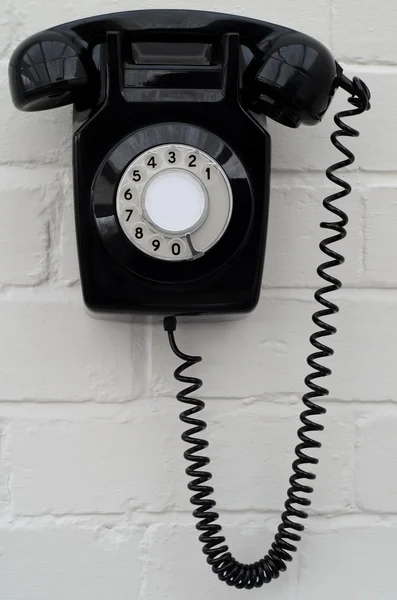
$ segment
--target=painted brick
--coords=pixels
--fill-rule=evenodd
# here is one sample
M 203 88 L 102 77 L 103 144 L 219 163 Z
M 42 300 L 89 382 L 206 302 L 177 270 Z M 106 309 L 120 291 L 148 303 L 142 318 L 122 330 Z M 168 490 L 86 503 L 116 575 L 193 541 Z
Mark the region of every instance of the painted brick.
M 77 251 L 74 214 L 72 199 L 71 198 L 66 201 L 63 212 L 60 230 L 59 255 L 58 270 L 58 277 L 67 284 L 72 284 L 79 281 L 79 267 Z
M 397 187 L 385 187 L 368 189 L 366 193 L 365 210 L 365 267 L 366 277 L 370 285 L 397 286 L 397 273 L 394 267 L 397 261 L 397 240 L 395 234 L 397 226 Z
M 6 433 L 5 428 L 0 428 L 0 515 L 6 512 L 9 507 L 10 501 L 9 478 L 9 473 L 6 465 L 5 456 L 5 445 Z
M 47 276 L 47 257 L 48 235 L 46 218 L 44 208 L 45 188 L 30 185 L 28 181 L 2 186 L 0 180 L 0 284 L 23 285 L 36 285 Z
M 349 598 L 360 598 L 360 600 L 372 600 L 376 598 L 390 600 L 394 597 L 396 589 L 394 571 L 393 553 L 384 550 L 394 548 L 397 531 L 395 525 L 376 525 L 369 527 L 363 524 L 356 527 L 341 528 L 336 531 L 328 531 L 328 526 L 322 531 L 314 535 L 308 535 L 303 539 L 297 600 L 314 600 L 320 597 L 324 600 L 332 600 L 336 597 Z
M 227 12 L 262 19 L 269 22 L 273 22 L 305 32 L 318 38 L 325 44 L 329 44 L 330 15 L 329 0 L 311 1 L 299 6 L 292 4 L 287 0 L 281 0 L 275 5 L 270 4 L 265 8 L 254 0 L 250 0 L 243 6 L 236 0 L 226 5 L 224 2 L 216 5 L 210 0 L 204 0 L 200 5 L 200 10 Z M 16 0 L 24 31 L 26 35 L 60 23 L 80 18 L 93 16 L 104 13 L 138 9 L 138 6 L 132 6 L 128 0 L 121 0 L 110 2 L 103 0 L 91 0 L 86 4 L 77 4 L 71 0 L 67 0 L 55 5 L 49 0 L 31 0 L 27 2 Z M 171 0 L 164 8 L 198 9 L 197 3 L 193 0 Z M 153 0 L 146 0 L 144 8 L 159 8 L 158 3 Z
M 121 423 L 107 423 L 95 422 L 73 423 L 63 422 L 16 425 L 12 430 L 7 457 L 13 473 L 11 485 L 13 509 L 16 514 L 31 515 L 48 513 L 55 514 L 121 513 L 129 509 L 144 508 L 150 510 L 160 510 L 166 508 L 171 491 L 172 480 L 169 471 L 164 435 L 172 425 L 166 415 L 154 412 L 142 416 L 136 415 L 133 422 Z
M 0 527 L 0 575 L 2 583 L 2 600 L 70 600 L 70 598 L 105 600 L 112 598 L 123 600 L 138 597 L 140 577 L 140 543 L 142 535 L 141 531 L 133 528 L 124 532 L 82 529 L 71 526 L 47 526 L 37 527 Z
M 358 10 L 356 4 L 342 0 L 335 0 L 333 4 L 332 29 L 333 47 L 337 58 L 341 57 L 345 60 L 361 62 L 397 62 L 395 35 L 395 23 L 397 19 L 397 4 L 390 2 L 383 2 L 379 6 L 370 0 L 362 0 Z
M 397 332 L 397 322 L 394 317 L 396 298 L 394 292 L 383 296 L 381 292 L 371 294 L 358 291 L 350 294 L 346 293 L 345 298 L 340 301 L 340 314 L 335 319 L 339 331 L 331 343 L 335 351 L 335 357 L 329 361 L 333 371 L 333 376 L 329 383 L 331 391 L 331 396 L 347 400 L 363 400 L 368 401 L 395 400 L 395 387 L 392 375 L 393 371 L 393 353 L 394 337 Z M 376 376 L 373 372 L 376 363 Z
M 80 297 L 78 302 L 5 301 L 0 303 L 0 328 L 2 335 L 0 358 L 2 373 L 1 399 L 6 400 L 36 399 L 41 400 L 85 400 L 89 398 L 104 401 L 126 401 L 142 393 L 145 378 L 143 366 L 145 359 L 141 336 L 144 327 L 96 320 L 86 315 Z
M 357 458 L 356 485 L 357 501 L 361 509 L 379 512 L 388 512 L 393 513 L 397 512 L 397 484 L 392 474 L 397 463 L 397 442 L 395 434 L 397 422 L 397 415 L 388 413 L 377 416 L 366 416 L 359 419 L 357 435 Z
M 9 47 L 10 43 L 12 39 L 12 35 L 14 27 L 13 21 L 11 15 L 11 4 L 9 0 L 4 0 L 2 4 L 2 13 L 0 16 L 0 58 L 6 53 Z

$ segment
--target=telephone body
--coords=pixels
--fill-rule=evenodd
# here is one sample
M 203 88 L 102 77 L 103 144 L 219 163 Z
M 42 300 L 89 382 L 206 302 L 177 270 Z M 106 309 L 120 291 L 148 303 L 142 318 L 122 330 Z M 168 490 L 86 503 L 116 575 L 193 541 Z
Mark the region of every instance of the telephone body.
M 18 47 L 10 60 L 10 87 L 16 107 L 32 112 L 74 103 L 74 129 L 73 142 L 75 213 L 82 287 L 87 308 L 98 312 L 213 314 L 248 312 L 254 308 L 259 298 L 265 249 L 269 199 L 270 165 L 270 137 L 266 129 L 266 115 L 290 127 L 319 122 L 331 102 L 341 70 L 327 49 L 315 40 L 291 29 L 242 17 L 206 12 L 178 10 L 145 10 L 106 15 L 61 25 L 32 36 Z M 192 206 L 184 206 L 191 198 Z
M 58 26 L 32 36 L 16 49 L 10 61 L 10 88 L 15 105 L 25 111 L 42 110 L 74 103 L 73 138 L 75 216 L 82 287 L 87 308 L 101 315 L 139 314 L 166 315 L 163 322 L 173 352 L 184 362 L 175 371 L 175 379 L 189 386 L 176 396 L 187 407 L 179 417 L 189 427 L 181 438 L 191 447 L 184 453 L 195 516 L 206 560 L 220 580 L 236 588 L 254 589 L 277 578 L 287 567 L 300 540 L 312 487 L 307 483 L 316 477 L 307 466 L 318 464 L 311 451 L 322 445 L 309 435 L 324 428 L 316 419 L 326 409 L 315 401 L 330 393 L 318 380 L 332 373 L 320 360 L 334 354 L 324 339 L 337 331 L 324 319 L 339 310 L 327 294 L 340 288 L 341 283 L 329 270 L 345 261 L 332 245 L 346 236 L 347 215 L 335 202 L 347 196 L 352 188 L 334 172 L 354 162 L 354 156 L 341 142 L 339 137 L 356 137 L 359 133 L 341 119 L 358 115 L 369 109 L 370 91 L 359 78 L 348 79 L 327 49 L 311 37 L 277 25 L 231 15 L 186 10 L 145 10 L 106 15 Z M 320 123 L 338 86 L 349 93 L 350 108 L 334 116 L 339 129 L 332 134 L 331 141 L 345 158 L 327 169 L 327 177 L 341 189 L 322 201 L 325 209 L 332 214 L 331 220 L 319 224 L 328 234 L 319 245 L 327 260 L 316 271 L 325 283 L 314 295 L 320 307 L 311 318 L 318 329 L 309 337 L 314 350 L 306 360 L 311 369 L 305 380 L 306 386 L 290 485 L 279 525 L 268 553 L 252 564 L 241 563 L 230 553 L 218 521 L 205 451 L 209 443 L 198 436 L 207 426 L 197 415 L 205 406 L 202 400 L 192 395 L 203 385 L 200 379 L 182 374 L 202 358 L 183 353 L 175 342 L 176 316 L 185 315 L 195 318 L 246 313 L 254 308 L 259 298 L 264 260 L 269 202 L 270 160 L 270 137 L 265 126 L 267 116 L 289 127 Z

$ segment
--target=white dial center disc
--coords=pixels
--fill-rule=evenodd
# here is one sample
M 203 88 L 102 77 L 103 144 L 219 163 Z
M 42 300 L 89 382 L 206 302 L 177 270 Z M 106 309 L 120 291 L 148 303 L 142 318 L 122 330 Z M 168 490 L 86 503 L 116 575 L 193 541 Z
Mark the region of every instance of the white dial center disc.
M 158 228 L 166 232 L 179 233 L 192 231 L 202 222 L 206 215 L 207 209 L 207 196 L 204 187 L 196 176 L 183 170 L 176 168 L 160 172 L 149 181 L 144 191 L 144 208 L 151 222 Z

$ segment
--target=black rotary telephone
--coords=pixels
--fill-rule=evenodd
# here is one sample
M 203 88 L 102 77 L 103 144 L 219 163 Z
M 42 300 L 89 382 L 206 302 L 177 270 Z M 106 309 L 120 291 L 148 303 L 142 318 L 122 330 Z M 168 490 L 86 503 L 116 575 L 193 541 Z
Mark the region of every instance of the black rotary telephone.
M 205 557 L 219 579 L 234 587 L 250 589 L 264 585 L 284 571 L 300 538 L 312 488 L 306 482 L 316 477 L 304 466 L 318 463 L 308 450 L 321 446 L 308 435 L 324 427 L 312 418 L 326 411 L 313 400 L 329 394 L 316 380 L 332 372 L 317 361 L 334 353 L 322 340 L 337 330 L 322 319 L 339 310 L 326 296 L 342 285 L 327 269 L 341 264 L 345 259 L 330 246 L 346 236 L 347 215 L 333 203 L 349 194 L 351 187 L 334 174 L 337 169 L 354 163 L 354 155 L 341 144 L 340 136 L 356 137 L 359 133 L 341 120 L 346 117 L 360 114 L 369 109 L 370 91 L 360 79 L 349 80 L 328 50 L 313 38 L 282 26 L 231 15 L 187 10 L 147 10 L 112 14 L 77 21 L 48 29 L 27 39 L 15 51 L 10 62 L 10 88 L 16 108 L 28 111 L 51 109 L 67 104 L 74 104 L 73 135 L 75 215 L 82 287 L 86 306 L 94 312 L 162 315 L 173 352 L 185 362 L 174 372 L 177 380 L 190 385 L 176 397 L 190 406 L 180 417 L 190 428 L 181 438 L 191 446 L 185 453 L 195 515 Z M 346 158 L 327 169 L 327 177 L 342 189 L 322 202 L 335 219 L 319 225 L 331 233 L 319 246 L 328 258 L 317 270 L 326 284 L 314 294 L 321 307 L 312 318 L 318 329 L 310 338 L 315 350 L 307 359 L 312 371 L 304 381 L 310 390 L 304 395 L 298 444 L 284 512 L 269 552 L 253 564 L 241 564 L 231 555 L 221 531 L 209 481 L 208 458 L 201 453 L 209 444 L 197 436 L 207 425 L 195 415 L 205 407 L 203 401 L 189 395 L 201 387 L 201 380 L 182 373 L 202 358 L 181 353 L 174 339 L 177 317 L 187 315 L 199 320 L 202 316 L 245 313 L 255 308 L 260 292 L 265 249 L 269 199 L 270 165 L 270 137 L 266 128 L 266 116 L 294 129 L 301 124 L 314 125 L 320 122 L 339 86 L 349 93 L 351 108 L 335 116 L 338 129 L 330 139 Z

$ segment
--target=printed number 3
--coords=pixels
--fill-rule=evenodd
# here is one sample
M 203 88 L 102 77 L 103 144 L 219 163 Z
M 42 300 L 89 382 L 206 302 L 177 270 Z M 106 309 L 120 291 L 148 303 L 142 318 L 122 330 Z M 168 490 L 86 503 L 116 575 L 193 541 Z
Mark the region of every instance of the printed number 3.
M 168 157 L 168 162 L 172 164 L 176 162 L 176 157 L 175 152 L 171 151 L 169 151 L 168 153 L 169 159 Z

